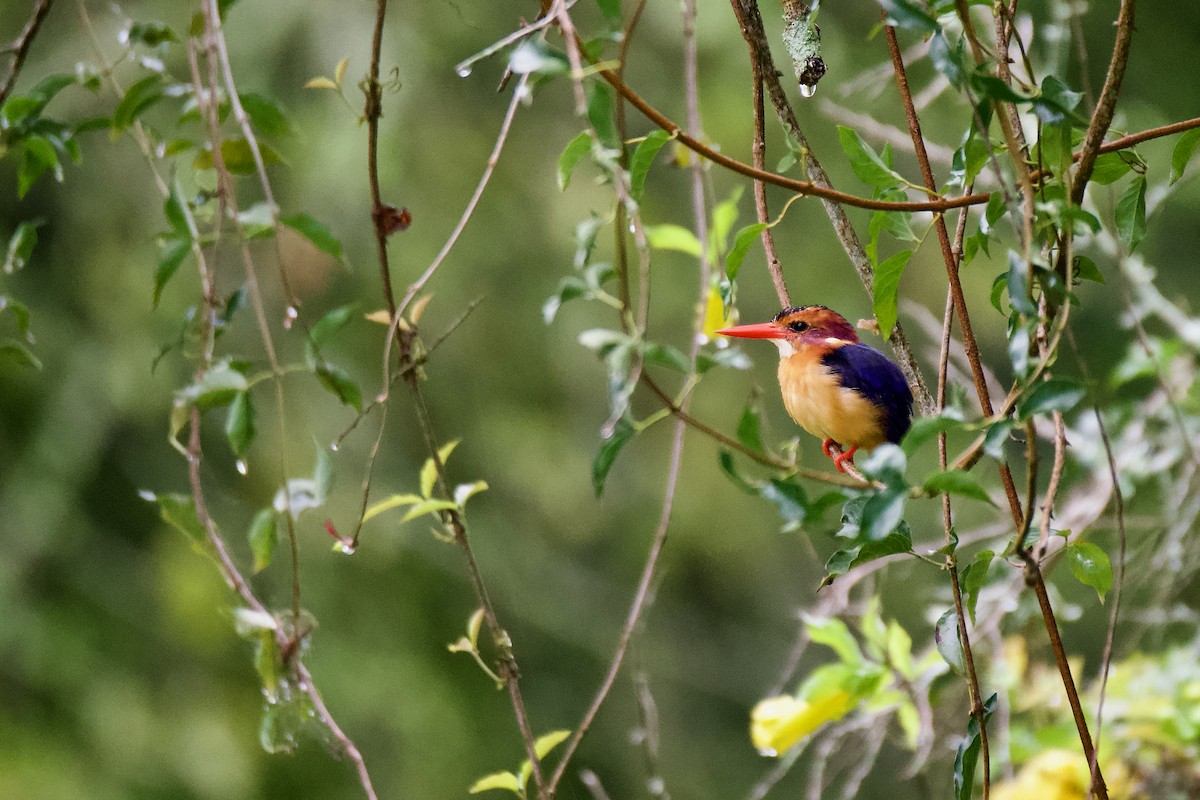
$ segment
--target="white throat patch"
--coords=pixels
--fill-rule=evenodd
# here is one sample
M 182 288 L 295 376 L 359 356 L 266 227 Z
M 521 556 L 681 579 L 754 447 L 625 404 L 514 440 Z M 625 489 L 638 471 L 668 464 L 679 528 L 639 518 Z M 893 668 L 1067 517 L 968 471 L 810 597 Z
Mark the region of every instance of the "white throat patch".
M 786 358 L 793 355 L 797 352 L 791 342 L 784 339 L 772 339 L 773 343 L 777 346 L 781 358 Z

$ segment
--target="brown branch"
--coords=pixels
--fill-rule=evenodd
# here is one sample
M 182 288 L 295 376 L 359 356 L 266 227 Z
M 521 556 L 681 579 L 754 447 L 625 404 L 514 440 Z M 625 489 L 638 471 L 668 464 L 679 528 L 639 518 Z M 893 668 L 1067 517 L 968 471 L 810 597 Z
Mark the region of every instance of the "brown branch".
M 1071 200 L 1078 205 L 1082 200 L 1086 186 L 1091 177 L 1096 159 L 1103 139 L 1111 124 L 1129 56 L 1134 24 L 1134 0 L 1122 0 L 1117 21 L 1117 34 L 1105 82 L 1085 135 L 1077 169 L 1071 188 Z
M 9 73 L 3 85 L 0 89 L 0 104 L 4 103 L 15 85 L 34 39 L 47 15 L 51 7 L 53 0 L 38 0 L 26 24 L 19 35 L 7 49 L 12 53 L 12 62 Z
M 939 214 L 934 221 L 941 248 L 949 285 L 948 298 L 944 319 L 939 366 L 937 399 L 939 413 L 945 408 L 950 329 L 955 315 L 959 318 L 964 350 L 970 365 L 977 395 L 985 414 L 989 414 L 991 402 L 959 275 L 960 262 L 955 250 L 961 250 L 966 221 L 966 210 L 960 213 L 955 243 L 951 242 L 944 216 Z M 971 712 L 979 727 L 983 769 L 983 799 L 988 800 L 990 789 L 990 755 L 984 707 L 969 634 L 959 578 L 956 553 L 949 551 L 945 562 L 950 576 L 959 637 L 963 648 Z M 936 189 L 936 180 L 933 174 L 920 123 L 910 92 L 906 70 L 894 27 L 886 24 L 887 13 L 883 11 L 886 38 L 914 149 L 926 188 L 932 192 Z M 952 503 L 949 493 L 942 493 L 943 525 L 947 544 L 952 543 L 953 531 Z M 939 466 L 944 471 L 947 467 L 946 437 L 943 432 L 938 437 Z
M 831 188 L 828 177 L 804 135 L 781 83 L 771 53 L 756 0 L 731 0 L 731 5 L 752 54 L 760 62 L 759 71 L 781 122 L 797 142 L 804 155 L 804 166 L 814 185 Z M 842 205 L 826 197 L 822 197 L 822 204 L 842 247 L 860 279 L 868 296 L 873 299 L 873 269 L 859 238 Z M 889 341 L 922 412 L 927 414 L 932 408 L 932 400 L 923 376 L 901 325 L 897 324 Z
M 758 56 L 755 46 L 751 43 L 750 54 L 752 73 L 752 81 L 754 124 L 754 134 L 752 147 L 753 165 L 756 169 L 763 170 L 765 166 L 765 155 L 766 149 L 764 115 L 765 117 L 762 66 L 762 59 Z M 782 267 L 775 246 L 772 230 L 767 226 L 760 235 L 765 254 L 767 268 L 782 308 L 786 308 L 792 305 L 782 272 Z M 753 182 L 753 187 L 757 217 L 760 224 L 769 225 L 771 221 L 764 183 L 756 178 Z

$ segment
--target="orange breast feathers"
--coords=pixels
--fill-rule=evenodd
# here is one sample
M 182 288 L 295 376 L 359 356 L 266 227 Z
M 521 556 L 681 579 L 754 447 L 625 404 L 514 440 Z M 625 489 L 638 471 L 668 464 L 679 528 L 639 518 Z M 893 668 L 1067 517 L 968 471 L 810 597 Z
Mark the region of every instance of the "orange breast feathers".
M 837 375 L 822 363 L 823 349 L 812 347 L 804 347 L 780 358 L 778 374 L 785 408 L 796 423 L 814 436 L 832 439 L 845 448 L 855 446 L 865 449 L 874 448 L 886 440 L 882 410 L 855 390 L 841 386 Z

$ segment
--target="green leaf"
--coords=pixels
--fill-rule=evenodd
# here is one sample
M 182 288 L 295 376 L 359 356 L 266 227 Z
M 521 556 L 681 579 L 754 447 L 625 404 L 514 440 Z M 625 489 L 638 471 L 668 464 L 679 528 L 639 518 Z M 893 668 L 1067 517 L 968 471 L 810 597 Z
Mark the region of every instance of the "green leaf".
M 974 625 L 978 595 L 984 584 L 992 561 L 994 557 L 994 552 L 990 550 L 983 550 L 976 554 L 975 559 L 961 572 L 961 581 L 963 602 L 969 614 L 970 620 Z
M 246 536 L 253 555 L 253 570 L 256 575 L 270 564 L 277 538 L 277 512 L 271 508 L 266 508 L 259 511 L 254 518 Z
M 456 508 L 455 504 L 451 501 L 439 499 L 424 499 L 413 505 L 409 509 L 399 522 L 402 524 L 423 515 L 436 513 L 447 510 L 451 510 Z
M 370 506 L 363 514 L 363 523 L 386 511 L 399 507 L 406 506 L 410 506 L 420 502 L 425 498 L 418 495 L 409 493 L 410 494 L 395 494 L 384 500 Z
M 190 239 L 183 239 L 171 237 L 161 241 L 159 247 L 159 258 L 155 273 L 152 299 L 153 305 L 157 309 L 164 288 L 177 271 L 192 250 L 192 243 Z
M 1039 88 L 1039 93 L 1032 98 L 1031 103 L 1034 113 L 1044 126 L 1057 126 L 1068 120 L 1085 126 L 1088 122 L 1073 111 L 1083 97 L 1081 93 L 1073 91 L 1062 81 L 1054 75 L 1047 75 Z
M 619 20 L 621 15 L 621 0 L 597 0 L 597 4 L 604 15 L 611 20 Z
M 737 186 L 731 193 L 729 197 L 717 204 L 711 214 L 711 221 L 708 234 L 709 258 L 712 263 L 719 263 L 721 254 L 725 251 L 728 241 L 728 236 L 738 216 L 738 204 L 743 191 L 741 186 Z
M 1073 273 L 1077 280 L 1090 280 L 1102 284 L 1107 283 L 1095 262 L 1091 259 L 1085 256 L 1078 256 L 1074 258 Z
M 239 100 L 254 127 L 264 136 L 271 137 L 277 137 L 289 135 L 292 131 L 291 125 L 283 111 L 273 99 L 265 95 L 253 92 L 238 92 Z
M 325 313 L 309 330 L 308 338 L 305 344 L 306 352 L 306 361 L 311 369 L 315 369 L 322 362 L 321 349 L 329 343 L 355 316 L 358 308 L 357 304 L 348 304 L 333 309 Z
M 21 157 L 18 172 L 18 198 L 23 198 L 36 181 L 48 170 L 53 170 L 57 180 L 62 181 L 62 171 L 55 148 L 46 138 L 35 135 L 29 135 L 21 140 Z
M 239 393 L 245 392 L 248 386 L 245 376 L 240 372 L 232 368 L 227 360 L 215 364 L 198 380 L 179 393 L 179 399 L 184 405 L 193 404 L 202 410 L 230 404 Z
M 179 39 L 172 29 L 164 23 L 156 21 L 134 22 L 124 33 L 125 42 L 131 45 L 137 43 L 153 48 L 166 43 L 178 43 Z
M 810 641 L 830 647 L 839 657 L 842 662 L 852 667 L 856 667 L 862 664 L 864 659 L 857 642 L 845 624 L 841 620 L 834 618 L 821 618 L 805 615 L 804 624 Z
M 557 746 L 570 737 L 572 730 L 558 730 L 542 735 L 535 740 L 534 748 L 536 757 L 539 761 L 543 759 Z
M 622 145 L 615 123 L 614 111 L 615 107 L 613 90 L 605 81 L 594 80 L 587 83 L 587 116 L 601 144 L 608 149 L 615 150 L 621 149 Z
M 962 429 L 965 425 L 964 421 L 956 415 L 944 413 L 940 415 L 928 417 L 918 417 L 913 419 L 911 427 L 902 440 L 900 445 L 906 456 L 910 457 L 915 453 L 926 443 L 940 434 Z
M 954 766 L 954 800 L 970 800 L 972 794 L 977 761 L 981 745 L 980 728 L 979 720 L 972 716 L 968 724 L 966 736 L 958 746 Z M 993 694 L 984 704 L 983 715 L 985 724 L 990 719 L 996 707 L 998 698 L 997 694 Z
M 941 29 L 936 19 L 929 15 L 921 5 L 913 0 L 881 0 L 881 4 L 887 13 L 887 25 L 918 31 L 924 34 L 936 33 Z
M 1200 142 L 1200 127 L 1187 132 L 1180 137 L 1173 150 L 1171 160 L 1170 184 L 1176 183 L 1183 175 L 1185 170 Z
M 164 96 L 163 77 L 158 74 L 152 74 L 135 83 L 128 88 L 112 114 L 111 125 L 114 132 L 120 132 L 131 126 L 138 116 Z
M 736 279 L 748 250 L 759 237 L 763 231 L 770 227 L 769 223 L 758 222 L 741 228 L 734 237 L 734 243 L 727 254 L 725 269 L 726 275 L 731 282 Z
M 870 541 L 860 545 L 835 552 L 828 561 L 825 567 L 827 574 L 820 585 L 825 586 L 830 584 L 839 576 L 856 567 L 882 557 L 911 552 L 912 543 L 910 535 L 906 532 L 897 531 L 878 541 Z
M 1110 560 L 1102 548 L 1090 542 L 1076 542 L 1071 544 L 1067 548 L 1073 575 L 1082 583 L 1095 588 L 1102 603 L 1113 584 L 1113 574 Z
M 275 217 L 271 206 L 265 202 L 258 202 L 241 211 L 237 215 L 237 220 L 242 230 L 242 234 L 246 239 L 269 238 L 275 234 Z
M 686 355 L 673 346 L 652 342 L 644 342 L 642 349 L 643 358 L 646 362 L 668 367 L 684 373 L 690 371 L 690 363 Z
M 634 200 L 640 201 L 644 193 L 647 176 L 661 148 L 672 138 L 670 134 L 660 129 L 650 133 L 638 144 L 630 160 L 629 171 L 630 175 L 631 193 Z
M 14 359 L 20 363 L 38 370 L 42 369 L 42 363 L 26 345 L 16 340 L 10 339 L 0 340 L 0 357 L 9 357 Z
M 951 608 L 942 614 L 935 626 L 935 641 L 938 652 L 950 667 L 960 674 L 964 674 L 964 653 L 955 609 Z
M 1133 252 L 1145 236 L 1147 227 L 1146 218 L 1146 192 L 1147 182 L 1144 175 L 1136 175 L 1117 202 L 1115 214 L 1118 238 L 1129 252 Z
M 945 76 L 955 88 L 961 88 L 964 78 L 968 71 L 965 58 L 965 39 L 959 38 L 952 49 L 942 33 L 939 29 L 930 40 L 929 57 L 935 68 Z
M 898 314 L 898 293 L 901 277 L 913 253 L 910 249 L 899 253 L 878 264 L 875 270 L 872 282 L 874 297 L 874 313 L 881 333 L 887 340 L 896 326 Z
M 839 138 L 842 149 L 847 156 L 856 175 L 865 183 L 881 188 L 890 188 L 904 184 L 904 179 L 889 167 L 862 138 L 855 129 L 845 126 L 838 126 Z
M 472 497 L 477 494 L 490 488 L 486 481 L 479 480 L 472 483 L 466 483 L 457 485 L 454 490 L 453 495 L 454 502 L 460 509 L 465 507 L 466 502 Z
M 1072 408 L 1086 396 L 1086 389 L 1072 382 L 1061 379 L 1052 379 L 1039 383 L 1018 405 L 1018 417 L 1023 420 L 1035 415 L 1055 411 L 1065 411 Z
M 516 775 L 507 771 L 501 771 L 484 776 L 471 785 L 469 793 L 474 794 L 493 789 L 502 789 L 521 795 L 521 786 Z
M 252 149 L 246 138 L 238 137 L 222 140 L 220 149 L 222 160 L 227 170 L 234 175 L 253 175 L 257 168 Z M 200 151 L 193 161 L 193 168 L 199 170 L 215 168 L 213 153 L 209 147 Z M 270 147 L 262 142 L 257 142 L 264 166 L 281 161 L 279 155 Z
M 1093 172 L 1090 181 L 1097 184 L 1104 185 L 1111 184 L 1129 172 L 1132 167 L 1123 155 L 1124 150 L 1100 154 L 1094 162 Z M 1200 132 L 1199 128 L 1196 132 Z
M 357 411 L 362 411 L 362 399 L 360 389 L 346 371 L 335 365 L 326 362 L 316 366 L 313 371 L 321 385 L 344 404 L 353 408 Z
M 179 493 L 156 494 L 143 492 L 143 497 L 157 503 L 161 519 L 166 523 L 183 533 L 197 546 L 201 547 L 207 544 L 205 529 L 199 519 L 192 496 Z
M 596 496 L 600 497 L 603 493 L 607 477 L 617 457 L 623 448 L 637 432 L 636 428 L 623 418 L 618 423 L 610 437 L 603 441 L 593 463 L 592 478 Z
M 1027 316 L 1032 316 L 1037 313 L 1030 294 L 1028 266 L 1020 254 L 1011 249 L 1008 253 L 1009 268 L 1007 275 L 1007 286 L 1010 304 L 1014 310 Z
M 9 240 L 3 267 L 4 273 L 11 274 L 26 266 L 38 241 L 37 229 L 46 223 L 44 219 L 34 219 L 19 223 Z
M 280 217 L 279 222 L 297 232 L 306 239 L 321 252 L 325 253 L 340 262 L 343 262 L 343 251 L 341 243 L 330 231 L 327 227 L 306 213 L 297 213 Z
M 568 187 L 573 171 L 582 158 L 590 152 L 592 144 L 592 137 L 591 132 L 585 130 L 570 141 L 561 153 L 558 161 L 557 176 L 557 182 L 560 190 L 564 190 Z
M 225 431 L 232 451 L 237 458 L 241 458 L 248 449 L 254 438 L 256 431 L 255 409 L 249 391 L 242 391 L 235 396 L 230 406 L 227 417 Z
M 967 497 L 995 505 L 991 498 L 979 483 L 972 473 L 959 469 L 951 469 L 943 471 L 936 472 L 927 477 L 923 485 L 923 490 L 931 494 L 939 494 L 943 493 Z
M 754 451 L 761 453 L 766 452 L 761 433 L 761 414 L 755 398 L 751 397 L 744 409 L 738 423 L 736 434 L 739 442 Z
M 675 224 L 662 224 L 644 227 L 649 245 L 654 249 L 678 251 L 699 258 L 702 250 L 700 242 L 691 230 Z
M 808 498 L 804 489 L 797 484 L 776 478 L 772 478 L 759 486 L 759 494 L 765 499 L 775 504 L 784 522 L 782 530 L 787 533 L 799 528 L 806 518 L 808 513 Z
M 551 47 L 543 40 L 531 37 L 524 40 L 514 48 L 509 58 L 508 67 L 513 73 L 520 75 L 529 75 L 544 79 L 568 73 L 570 69 L 570 62 L 564 53 Z

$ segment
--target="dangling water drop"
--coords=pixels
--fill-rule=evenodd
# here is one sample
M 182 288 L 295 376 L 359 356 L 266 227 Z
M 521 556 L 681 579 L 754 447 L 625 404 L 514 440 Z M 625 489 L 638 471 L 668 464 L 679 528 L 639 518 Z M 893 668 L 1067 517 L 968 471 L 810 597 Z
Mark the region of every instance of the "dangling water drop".
M 330 445 L 330 450 L 334 452 L 338 451 L 340 446 L 338 441 L 334 440 Z
M 466 63 L 456 66 L 456 73 L 461 78 L 468 78 L 472 73 L 472 67 Z
M 293 324 L 298 317 L 298 310 L 295 305 L 290 305 L 286 308 L 283 326 L 286 330 L 290 330 Z
M 806 98 L 810 98 L 814 96 L 816 91 L 816 85 L 803 84 L 799 84 L 799 92 L 802 97 Z
M 352 542 L 345 540 L 339 540 L 334 546 L 334 551 L 347 555 L 352 555 L 355 553 L 356 549 Z
M 239 459 L 235 462 L 235 466 L 238 473 L 244 476 L 248 474 L 248 467 L 246 461 Z

